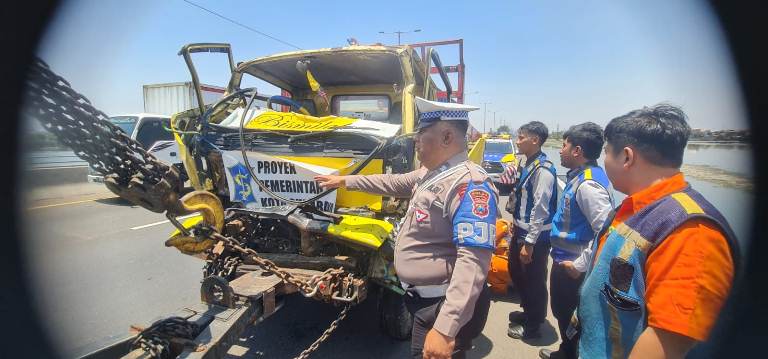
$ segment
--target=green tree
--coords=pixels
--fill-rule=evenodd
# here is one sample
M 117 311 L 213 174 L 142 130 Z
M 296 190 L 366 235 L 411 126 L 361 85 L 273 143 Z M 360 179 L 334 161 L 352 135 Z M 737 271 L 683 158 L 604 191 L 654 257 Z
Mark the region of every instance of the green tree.
M 502 133 L 511 133 L 511 129 L 506 125 L 502 125 L 498 128 L 497 133 L 501 134 Z

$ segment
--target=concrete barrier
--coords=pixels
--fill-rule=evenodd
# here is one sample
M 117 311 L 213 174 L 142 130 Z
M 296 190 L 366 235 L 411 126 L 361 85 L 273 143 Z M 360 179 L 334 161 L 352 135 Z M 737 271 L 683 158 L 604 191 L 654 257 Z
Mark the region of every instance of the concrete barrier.
M 36 168 L 32 168 L 21 171 L 22 180 L 26 187 L 41 187 L 77 183 L 83 183 L 87 182 L 88 166 L 71 166 L 69 167 L 58 167 Z

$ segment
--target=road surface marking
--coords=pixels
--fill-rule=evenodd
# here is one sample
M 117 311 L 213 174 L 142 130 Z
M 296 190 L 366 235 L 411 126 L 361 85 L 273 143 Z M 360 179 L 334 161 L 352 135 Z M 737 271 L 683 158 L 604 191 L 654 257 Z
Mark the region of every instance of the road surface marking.
M 137 230 L 146 228 L 150 227 L 167 223 L 171 223 L 170 222 L 169 220 L 163 220 L 165 221 L 161 221 L 148 224 L 134 227 L 130 228 L 130 230 Z M 193 213 L 193 214 L 177 217 L 177 219 L 181 220 L 189 218 L 194 216 L 198 214 L 197 213 Z
M 74 201 L 72 202 L 58 203 L 47 205 L 38 206 L 32 207 L 27 208 L 27 210 L 34 210 L 54 207 L 70 205 L 78 204 L 96 201 L 105 199 L 118 198 L 118 197 L 113 196 L 110 196 L 106 197 L 102 197 L 84 200 Z

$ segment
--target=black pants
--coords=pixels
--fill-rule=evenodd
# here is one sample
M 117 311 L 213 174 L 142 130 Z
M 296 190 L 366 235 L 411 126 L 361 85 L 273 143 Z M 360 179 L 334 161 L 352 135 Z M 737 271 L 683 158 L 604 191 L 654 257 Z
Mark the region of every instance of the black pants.
M 550 279 L 551 307 L 554 317 L 557 319 L 561 340 L 559 351 L 568 358 L 578 358 L 578 335 L 570 339 L 567 337 L 566 332 L 573 314 L 579 303 L 579 289 L 584 279 L 584 273 L 575 279 L 569 276 L 564 268 L 560 264 L 553 263 Z
M 426 336 L 436 320 L 445 297 L 429 298 L 421 298 L 417 294 L 407 293 L 405 297 L 405 303 L 407 308 L 414 318 L 411 341 L 411 354 L 413 358 L 421 359 L 423 355 L 423 349 Z M 457 359 L 461 359 L 465 358 L 466 351 L 472 348 L 472 340 L 481 334 L 486 322 L 490 305 L 490 289 L 485 285 L 476 302 L 474 309 L 472 318 L 459 331 L 455 339 L 454 354 L 452 358 Z
M 541 324 L 545 321 L 548 301 L 548 295 L 546 283 L 547 271 L 548 273 L 547 265 L 550 251 L 549 234 L 549 230 L 544 233 L 540 234 L 533 248 L 532 261 L 526 265 L 522 264 L 520 261 L 519 255 L 522 243 L 518 243 L 518 234 L 514 237 L 510 244 L 508 266 L 509 273 L 515 287 L 518 291 L 520 295 L 521 303 L 526 319 L 525 326 L 537 326 Z

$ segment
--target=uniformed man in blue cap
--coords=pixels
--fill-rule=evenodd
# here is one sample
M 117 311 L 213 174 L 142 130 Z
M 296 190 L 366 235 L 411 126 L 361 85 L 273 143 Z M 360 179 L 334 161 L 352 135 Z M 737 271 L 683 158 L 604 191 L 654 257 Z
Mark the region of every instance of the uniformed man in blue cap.
M 481 333 L 486 321 L 490 304 L 490 294 L 486 281 L 495 242 L 495 223 L 499 215 L 497 209 L 498 193 L 485 171 L 467 158 L 468 112 L 478 108 L 461 104 L 436 102 L 415 98 L 420 115 L 415 141 L 416 153 L 422 167 L 407 174 L 392 174 L 341 176 L 316 176 L 317 180 L 326 188 L 340 188 L 390 196 L 410 198 L 409 206 L 397 236 L 395 254 L 395 268 L 406 292 L 405 304 L 414 317 L 411 350 L 413 358 L 462 358 L 471 346 L 471 341 Z

